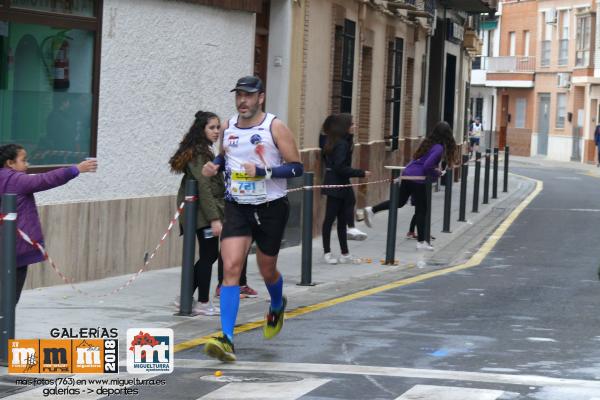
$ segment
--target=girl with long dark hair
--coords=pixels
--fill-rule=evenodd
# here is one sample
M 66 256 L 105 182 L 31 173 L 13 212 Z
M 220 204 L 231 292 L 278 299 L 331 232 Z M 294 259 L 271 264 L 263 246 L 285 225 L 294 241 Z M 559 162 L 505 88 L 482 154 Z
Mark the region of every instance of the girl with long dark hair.
M 438 178 L 442 173 L 438 166 L 443 158 L 451 169 L 456 160 L 457 147 L 451 128 L 447 122 L 439 122 L 422 142 L 414 154 L 413 159 L 406 167 L 402 175 L 406 176 Z M 412 195 L 415 203 L 415 210 L 418 238 L 417 249 L 434 251 L 433 247 L 425 241 L 425 224 L 427 209 L 427 203 L 425 187 L 425 179 L 419 180 L 401 180 L 400 187 L 400 193 L 398 207 L 403 207 Z M 388 200 L 371 207 L 364 208 L 365 223 L 371 228 L 375 213 L 391 208 Z
M 179 147 L 169 162 L 172 172 L 185 174 L 182 178 L 177 197 L 177 205 L 184 201 L 186 180 L 192 179 L 197 181 L 199 200 L 197 206 L 196 234 L 199 246 L 199 258 L 194 267 L 194 288 L 198 288 L 198 303 L 194 304 L 193 313 L 211 316 L 220 314 L 209 300 L 210 283 L 213 263 L 219 258 L 219 247 L 218 238 L 221 232 L 222 226 L 224 202 L 224 183 L 223 176 L 219 174 L 209 178 L 202 175 L 201 171 L 204 164 L 214 159 L 213 144 L 218 141 L 220 129 L 220 121 L 217 115 L 211 112 L 199 111 L 195 114 L 195 120 L 180 143 Z M 183 220 L 180 216 L 180 223 L 183 224 Z M 178 306 L 179 300 L 175 300 Z
M 351 114 L 340 114 L 327 117 L 323 125 L 323 130 L 326 136 L 326 140 L 323 149 L 323 153 L 325 164 L 325 170 L 324 185 L 342 185 L 350 183 L 350 178 L 368 176 L 371 172 L 351 167 L 353 144 L 351 137 L 354 124 Z M 327 196 L 326 211 L 322 229 L 322 236 L 325 262 L 329 264 L 346 263 L 352 262 L 352 257 L 349 253 L 347 242 L 347 211 L 350 207 L 353 210 L 356 201 L 353 189 L 349 187 L 330 189 L 324 188 L 321 193 Z M 338 259 L 331 254 L 330 242 L 331 228 L 337 217 L 337 230 L 341 251 L 341 255 Z
M 29 235 L 32 240 L 44 245 L 44 238 L 41 223 L 37 209 L 35 197 L 35 193 L 51 189 L 65 184 L 76 177 L 81 173 L 95 172 L 97 167 L 97 160 L 87 160 L 69 167 L 55 169 L 46 173 L 32 174 L 26 174 L 29 165 L 25 148 L 18 144 L 7 144 L 0 147 L 0 195 L 7 193 L 16 194 L 17 212 L 18 217 L 16 222 L 17 228 Z M 25 282 L 29 265 L 44 261 L 44 256 L 36 247 L 29 244 L 21 237 L 17 235 L 16 244 L 16 278 L 15 305 L 19 300 Z

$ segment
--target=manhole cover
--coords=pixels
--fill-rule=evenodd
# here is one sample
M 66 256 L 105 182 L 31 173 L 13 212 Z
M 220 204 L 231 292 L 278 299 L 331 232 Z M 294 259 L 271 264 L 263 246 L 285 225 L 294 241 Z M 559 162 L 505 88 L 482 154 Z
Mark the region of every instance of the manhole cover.
M 298 377 L 285 375 L 275 375 L 255 373 L 233 373 L 225 370 L 221 376 L 209 375 L 205 375 L 201 377 L 201 380 L 213 382 L 226 383 L 242 382 L 249 383 L 274 383 L 295 382 L 300 381 L 303 379 Z

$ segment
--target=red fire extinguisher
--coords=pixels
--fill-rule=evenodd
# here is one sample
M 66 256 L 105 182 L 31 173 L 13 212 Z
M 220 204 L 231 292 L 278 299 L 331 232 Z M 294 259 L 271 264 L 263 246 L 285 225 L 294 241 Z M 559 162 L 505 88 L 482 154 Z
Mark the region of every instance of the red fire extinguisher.
M 68 89 L 70 85 L 69 74 L 69 62 L 68 53 L 69 45 L 67 40 L 64 40 L 56 54 L 53 67 L 54 71 L 54 89 Z

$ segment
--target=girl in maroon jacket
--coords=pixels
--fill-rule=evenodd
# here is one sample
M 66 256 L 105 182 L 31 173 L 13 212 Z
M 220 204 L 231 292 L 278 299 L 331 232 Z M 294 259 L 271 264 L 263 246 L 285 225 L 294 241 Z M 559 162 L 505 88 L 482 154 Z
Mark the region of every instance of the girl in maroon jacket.
M 44 241 L 39 216 L 37 211 L 34 193 L 54 188 L 65 184 L 82 173 L 96 171 L 97 165 L 96 160 L 86 160 L 75 166 L 60 168 L 44 173 L 32 175 L 25 174 L 28 166 L 26 149 L 17 144 L 0 145 L 0 195 L 7 193 L 17 195 L 17 227 L 36 241 L 43 245 Z M 38 249 L 25 242 L 21 237 L 17 236 L 16 250 L 17 270 L 16 278 L 17 284 L 15 305 L 18 301 L 26 278 L 28 265 L 43 261 L 44 257 Z

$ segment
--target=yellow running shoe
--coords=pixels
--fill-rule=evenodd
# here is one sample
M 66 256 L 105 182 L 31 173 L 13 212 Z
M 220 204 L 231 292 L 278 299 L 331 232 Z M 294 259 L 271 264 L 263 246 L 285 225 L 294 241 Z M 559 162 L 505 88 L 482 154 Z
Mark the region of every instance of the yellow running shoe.
M 214 337 L 208 340 L 205 344 L 204 348 L 204 352 L 210 357 L 215 358 L 223 362 L 231 362 L 236 361 L 233 343 L 224 335 L 218 337 Z
M 263 334 L 265 339 L 271 339 L 277 335 L 281 330 L 283 325 L 284 319 L 285 310 L 287 303 L 287 298 L 283 295 L 283 304 L 281 310 L 274 312 L 270 307 L 266 316 L 264 325 L 263 326 Z

